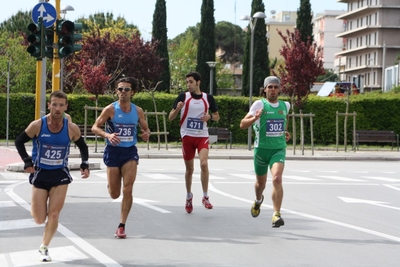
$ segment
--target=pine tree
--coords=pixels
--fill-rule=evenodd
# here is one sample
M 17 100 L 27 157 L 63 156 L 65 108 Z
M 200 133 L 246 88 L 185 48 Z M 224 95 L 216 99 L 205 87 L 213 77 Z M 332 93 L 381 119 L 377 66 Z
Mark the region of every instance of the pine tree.
M 169 92 L 170 88 L 170 83 L 171 77 L 169 67 L 169 58 L 167 41 L 166 10 L 166 0 L 157 0 L 156 2 L 155 9 L 153 17 L 153 29 L 152 31 L 153 41 L 158 41 L 159 43 L 157 47 L 157 55 L 162 58 L 162 62 L 163 70 L 161 74 L 160 79 L 162 82 L 157 88 L 158 91 L 164 91 Z
M 307 43 L 309 37 L 311 45 L 314 41 L 313 31 L 312 14 L 311 5 L 309 0 L 300 0 L 300 7 L 297 12 L 296 28 L 299 30 L 301 36 L 301 40 L 305 43 Z
M 202 80 L 200 85 L 201 91 L 209 93 L 210 83 L 210 68 L 206 62 L 209 61 L 215 61 L 215 29 L 214 6 L 214 0 L 203 0 L 202 3 L 201 12 L 200 37 L 199 37 L 197 53 L 197 61 L 196 70 L 201 74 Z M 214 77 L 213 86 L 213 94 L 217 94 L 216 80 Z
M 266 76 L 269 76 L 270 72 L 269 63 L 268 49 L 268 45 L 266 39 L 266 32 L 265 19 L 257 19 L 257 21 L 254 30 L 253 64 L 253 72 L 252 95 L 259 95 L 261 86 L 263 88 L 263 82 Z M 247 32 L 247 40 L 244 53 L 243 61 L 242 84 L 242 95 L 249 96 L 250 80 L 250 68 L 251 36 L 251 29 L 249 24 Z M 262 0 L 252 0 L 251 17 L 257 12 L 265 12 L 265 7 Z M 251 18 L 254 24 L 255 19 Z

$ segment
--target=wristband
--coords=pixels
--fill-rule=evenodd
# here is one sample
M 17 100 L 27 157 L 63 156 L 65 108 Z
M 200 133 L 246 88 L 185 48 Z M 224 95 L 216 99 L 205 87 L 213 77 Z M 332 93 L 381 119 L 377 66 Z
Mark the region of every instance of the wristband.
M 27 157 L 23 159 L 24 163 L 24 170 L 30 167 L 34 167 L 33 166 L 32 158 L 31 157 Z
M 80 166 L 80 169 L 85 170 L 85 169 L 89 169 L 89 162 L 87 161 L 83 161 Z

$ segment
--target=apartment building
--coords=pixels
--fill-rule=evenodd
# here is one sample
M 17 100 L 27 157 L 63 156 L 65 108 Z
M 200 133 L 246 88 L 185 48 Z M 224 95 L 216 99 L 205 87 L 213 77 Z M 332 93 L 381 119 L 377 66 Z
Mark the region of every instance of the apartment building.
M 279 60 L 283 60 L 283 58 L 280 54 L 280 50 L 284 44 L 284 41 L 278 33 L 278 31 L 282 32 L 286 37 L 287 33 L 287 29 L 290 32 L 294 32 L 295 26 L 296 26 L 297 12 L 293 11 L 286 11 L 280 12 L 276 14 L 273 10 L 271 13 L 271 17 L 266 19 L 266 29 L 267 33 L 268 49 L 269 57 L 272 61 L 276 58 Z
M 342 62 L 340 68 L 342 72 L 343 81 L 353 82 L 357 85 L 361 92 L 366 92 L 374 90 L 383 90 L 384 73 L 384 69 L 389 66 L 396 64 L 395 60 L 400 51 L 400 0 L 337 0 L 338 2 L 347 3 L 347 11 L 343 14 L 336 17 L 338 19 L 344 21 L 345 26 L 344 31 L 335 37 L 344 38 L 344 50 L 334 55 Z
M 314 40 L 318 46 L 322 48 L 322 57 L 324 64 L 324 69 L 330 69 L 338 73 L 340 69 L 338 64 L 335 64 L 335 54 L 342 51 L 344 45 L 343 38 L 337 38 L 336 35 L 343 32 L 344 28 L 344 24 L 343 20 L 337 20 L 336 17 L 345 13 L 345 11 L 333 10 L 326 10 L 320 13 L 317 13 L 313 20 L 314 28 L 313 27 Z

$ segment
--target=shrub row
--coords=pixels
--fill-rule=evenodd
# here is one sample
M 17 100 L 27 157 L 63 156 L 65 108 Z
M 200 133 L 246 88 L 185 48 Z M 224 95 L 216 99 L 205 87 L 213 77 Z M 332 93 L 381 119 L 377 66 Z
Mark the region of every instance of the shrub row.
M 400 94 L 380 93 L 367 93 L 369 94 L 349 96 L 349 113 L 356 112 L 356 129 L 390 130 L 400 134 Z M 346 109 L 346 98 L 328 97 L 321 97 L 310 95 L 302 111 L 305 114 L 316 114 L 313 118 L 314 144 L 327 145 L 336 143 L 336 112 L 345 113 Z M 248 98 L 224 96 L 215 96 L 218 105 L 221 119 L 218 123 L 214 122 L 209 126 L 229 128 L 232 133 L 234 143 L 247 143 L 247 131 L 239 128 L 240 121 L 248 111 Z M 35 95 L 29 94 L 11 94 L 9 98 L 9 132 L 9 139 L 13 140 L 35 118 Z M 96 99 L 91 95 L 72 95 L 68 96 L 69 105 L 68 112 L 76 124 L 84 124 L 85 116 L 85 106 L 96 107 Z M 168 114 L 177 95 L 161 93 L 155 93 L 155 101 L 158 113 L 164 111 Z M 0 94 L 0 139 L 6 139 L 7 101 L 7 94 Z M 155 108 L 150 94 L 142 92 L 137 94 L 133 98 L 133 102 L 145 111 L 154 112 Z M 179 118 L 171 122 L 166 118 L 167 131 L 169 131 L 168 142 L 179 141 Z M 117 99 L 115 95 L 98 96 L 97 107 L 104 107 Z M 304 118 L 305 145 L 310 143 L 310 118 Z M 352 141 L 353 118 L 349 116 L 347 126 L 348 141 L 350 145 Z M 87 110 L 87 124 L 93 124 L 96 118 L 96 110 Z M 339 116 L 339 132 L 341 143 L 343 143 L 344 127 L 344 116 Z M 156 123 L 155 116 L 149 116 L 148 120 L 150 129 L 156 132 Z M 300 141 L 300 119 L 296 118 L 297 140 Z M 162 117 L 159 117 L 160 131 L 164 131 Z M 292 131 L 292 125 L 290 121 L 288 130 Z M 156 141 L 156 137 L 152 136 L 152 141 Z M 288 101 L 284 96 L 280 99 Z M 299 113 L 299 109 L 295 109 L 295 113 Z M 255 96 L 254 100 L 259 99 Z

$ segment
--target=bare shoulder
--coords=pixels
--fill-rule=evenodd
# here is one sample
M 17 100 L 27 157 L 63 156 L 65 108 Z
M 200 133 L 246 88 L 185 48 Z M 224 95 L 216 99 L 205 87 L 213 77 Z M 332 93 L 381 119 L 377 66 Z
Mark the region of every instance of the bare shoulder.
M 42 120 L 41 119 L 37 119 L 37 120 L 32 121 L 25 130 L 28 136 L 32 138 L 39 135 L 42 124 Z
M 139 114 L 143 114 L 144 113 L 142 108 L 136 105 L 136 110 Z
M 79 132 L 80 134 L 80 130 L 78 125 L 70 121 L 69 120 L 68 125 L 69 130 L 73 132 L 73 133 L 77 133 Z

